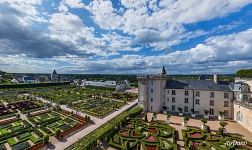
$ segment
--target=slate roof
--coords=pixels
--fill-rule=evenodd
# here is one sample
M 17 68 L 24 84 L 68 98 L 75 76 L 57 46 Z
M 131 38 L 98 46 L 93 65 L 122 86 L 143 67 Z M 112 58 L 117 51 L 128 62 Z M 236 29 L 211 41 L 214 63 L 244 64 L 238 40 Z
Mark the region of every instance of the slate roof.
M 52 74 L 54 75 L 57 75 L 57 73 L 55 69 L 54 70 Z
M 203 90 L 220 91 L 232 91 L 232 90 L 229 85 L 225 85 L 217 84 L 212 80 L 167 80 L 166 84 L 166 88 L 169 89 L 186 89 Z
M 35 80 L 35 78 L 27 76 L 23 77 L 23 80 Z

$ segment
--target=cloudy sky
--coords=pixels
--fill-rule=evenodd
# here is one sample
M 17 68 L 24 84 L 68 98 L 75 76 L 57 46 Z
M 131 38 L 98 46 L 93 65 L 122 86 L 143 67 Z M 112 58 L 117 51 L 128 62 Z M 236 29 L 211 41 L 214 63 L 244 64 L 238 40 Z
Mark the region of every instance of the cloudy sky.
M 114 74 L 125 73 L 129 74 L 142 73 L 157 73 L 163 64 L 166 68 L 168 73 L 173 74 L 223 73 L 235 73 L 237 69 L 252 67 L 252 0 L 111 0 L 32 0 L 0 0 L 0 69 L 9 72 L 19 72 L 50 73 L 54 68 L 60 73 L 103 73 Z

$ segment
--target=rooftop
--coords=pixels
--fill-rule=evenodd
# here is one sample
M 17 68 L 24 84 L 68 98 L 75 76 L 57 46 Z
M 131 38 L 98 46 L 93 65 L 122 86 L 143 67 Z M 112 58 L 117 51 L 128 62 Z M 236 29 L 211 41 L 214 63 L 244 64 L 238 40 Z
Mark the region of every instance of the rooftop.
M 217 84 L 212 80 L 167 80 L 166 84 L 166 88 L 169 89 L 191 89 L 204 90 L 221 91 L 232 91 L 229 85 Z

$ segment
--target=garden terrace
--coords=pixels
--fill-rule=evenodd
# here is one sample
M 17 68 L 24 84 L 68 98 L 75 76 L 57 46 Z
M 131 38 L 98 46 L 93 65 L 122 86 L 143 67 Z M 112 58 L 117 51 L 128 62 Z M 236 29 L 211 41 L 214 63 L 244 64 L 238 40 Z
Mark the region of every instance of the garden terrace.
M 177 149 L 177 146 L 175 138 L 175 129 L 166 124 L 159 122 L 150 122 L 150 123 L 140 119 L 131 119 L 124 127 L 115 134 L 112 137 L 109 142 L 109 145 L 114 148 L 119 149 L 136 149 L 134 148 L 140 149 L 140 148 L 144 150 L 155 150 L 164 149 L 169 150 Z
M 69 104 L 78 101 L 93 98 L 102 98 L 113 99 L 116 97 L 112 95 L 113 91 L 110 90 L 105 88 L 86 88 L 70 86 L 56 86 L 58 87 L 53 87 L 49 89 L 51 90 L 43 90 L 33 91 L 32 94 L 36 96 L 41 97 L 59 104 Z M 134 99 L 135 99 L 136 95 L 132 94 L 120 94 L 120 95 L 117 100 L 126 101 L 130 101 Z
M 65 137 L 66 136 L 70 135 L 72 132 L 76 131 L 81 128 L 89 124 L 89 122 L 83 118 L 77 115 L 72 115 L 68 112 L 64 111 L 60 112 L 54 111 L 48 111 L 50 112 L 46 112 L 38 114 L 32 115 L 28 118 L 30 122 L 36 125 L 36 126 L 40 126 L 40 129 L 47 134 L 51 135 L 55 135 L 56 130 L 59 129 L 61 132 L 61 136 Z
M 19 120 L 13 119 L 15 120 L 7 121 L 3 124 L 0 125 L 0 147 L 6 148 L 5 147 L 5 145 L 9 145 L 13 150 L 22 150 L 27 149 L 37 144 L 41 144 L 44 134 L 38 129 L 36 129 L 32 128 L 31 124 L 24 120 L 17 119 Z
M 126 104 L 123 102 L 113 100 L 97 98 L 91 98 L 93 99 L 89 99 L 77 102 L 77 103 L 72 104 L 72 107 L 75 109 L 99 118 L 102 118 L 113 112 L 116 109 L 121 107 Z
M 184 130 L 182 130 L 182 133 L 185 144 L 185 149 L 187 150 L 191 149 L 200 150 L 206 150 L 214 148 L 218 150 L 222 150 L 241 149 L 252 149 L 252 143 L 245 140 L 238 136 L 236 136 L 229 134 L 221 134 L 214 132 L 204 132 L 203 130 L 195 128 L 191 128 L 191 127 Z M 246 141 L 248 143 L 245 145 L 231 145 L 233 144 L 227 145 L 228 141 L 231 142 L 235 140 L 236 141 L 242 141 L 242 142 Z
M 0 120 L 6 118 L 15 116 L 16 111 L 12 110 L 8 108 L 3 104 L 0 104 Z
M 114 127 L 117 126 L 118 126 L 123 122 L 125 122 L 126 118 L 131 117 L 135 117 L 141 113 L 143 109 L 140 107 L 136 107 L 124 112 L 123 112 L 106 123 L 100 127 L 90 133 L 81 139 L 73 145 L 68 148 L 67 150 L 87 150 L 94 149 L 94 148 L 96 145 L 98 140 L 103 140 L 107 137 L 111 137 L 114 133 L 118 131 L 118 129 Z
M 38 101 L 18 101 L 20 102 L 16 102 L 7 104 L 7 107 L 12 109 L 14 110 L 18 109 L 17 110 L 24 112 L 22 113 L 29 111 L 37 110 L 42 107 L 42 104 Z

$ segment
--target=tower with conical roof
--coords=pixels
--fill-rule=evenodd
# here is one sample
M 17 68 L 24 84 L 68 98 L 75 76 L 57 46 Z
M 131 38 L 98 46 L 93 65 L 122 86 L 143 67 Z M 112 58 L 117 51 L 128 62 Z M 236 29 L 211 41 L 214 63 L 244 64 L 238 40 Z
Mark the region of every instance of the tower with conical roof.
M 51 75 L 51 81 L 54 82 L 58 82 L 58 75 L 55 69 L 54 69 L 53 73 Z
M 165 92 L 166 82 L 167 80 L 165 67 L 163 66 L 161 70 L 162 71 L 157 74 L 149 75 L 141 75 L 137 77 L 138 81 L 138 96 L 139 104 L 143 106 L 145 112 L 161 112 L 159 111 L 164 109 L 163 108 L 165 101 Z

